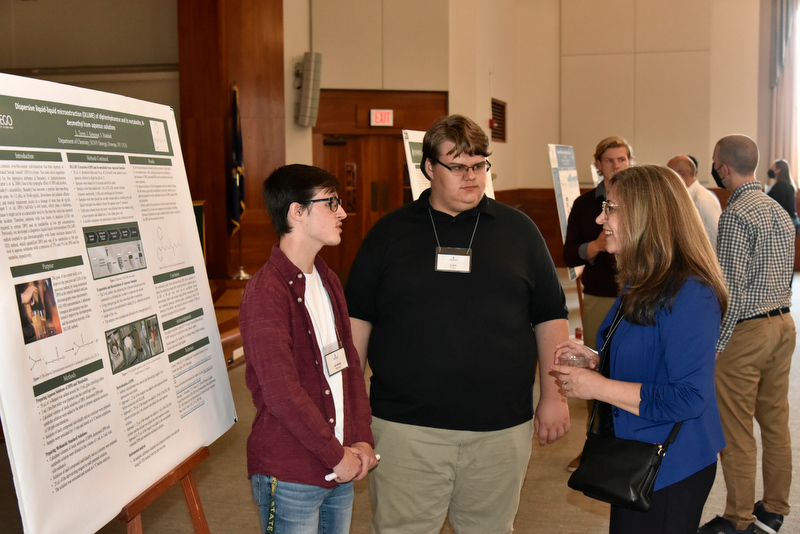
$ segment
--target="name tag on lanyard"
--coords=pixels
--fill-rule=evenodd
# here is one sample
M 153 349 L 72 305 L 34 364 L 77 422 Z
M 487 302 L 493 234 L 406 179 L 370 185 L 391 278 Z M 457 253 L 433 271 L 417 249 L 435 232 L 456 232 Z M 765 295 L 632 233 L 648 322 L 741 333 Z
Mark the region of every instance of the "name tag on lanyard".
M 436 252 L 436 261 L 435 270 L 441 272 L 446 272 L 471 273 L 471 258 L 472 252 L 471 248 L 457 248 L 437 247 Z
M 328 375 L 332 376 L 341 371 L 348 368 L 348 363 L 346 357 L 345 348 L 340 348 L 326 354 L 325 357 Z

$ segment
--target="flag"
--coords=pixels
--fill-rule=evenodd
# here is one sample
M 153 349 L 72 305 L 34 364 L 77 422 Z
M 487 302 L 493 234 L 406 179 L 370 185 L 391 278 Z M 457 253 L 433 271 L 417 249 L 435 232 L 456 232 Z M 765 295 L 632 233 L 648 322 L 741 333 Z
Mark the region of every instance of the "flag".
M 243 148 L 238 100 L 238 88 L 234 85 L 232 91 L 232 149 L 231 174 L 228 181 L 227 196 L 228 227 L 232 235 L 239 231 L 241 217 L 245 210 L 245 181 L 243 165 Z

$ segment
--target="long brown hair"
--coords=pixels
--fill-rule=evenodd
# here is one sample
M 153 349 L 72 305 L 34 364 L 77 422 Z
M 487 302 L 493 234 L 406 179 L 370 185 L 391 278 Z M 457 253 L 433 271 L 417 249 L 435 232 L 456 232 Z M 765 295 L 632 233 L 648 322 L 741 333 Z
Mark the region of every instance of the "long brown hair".
M 621 306 L 626 319 L 635 324 L 655 324 L 655 315 L 662 308 L 670 308 L 681 286 L 691 277 L 697 278 L 716 292 L 722 315 L 727 310 L 728 294 L 721 270 L 696 208 L 681 178 L 671 169 L 655 165 L 634 166 L 620 171 L 609 180 L 611 194 L 620 207 L 616 212 L 620 224 L 616 232 L 620 241 L 620 251 L 616 253 L 618 285 L 624 290 Z
M 785 159 L 778 159 L 773 163 L 778 171 L 776 174 L 776 179 L 780 181 L 786 181 L 791 185 L 793 189 L 797 190 L 797 186 L 794 181 L 792 177 L 791 169 L 788 163 Z

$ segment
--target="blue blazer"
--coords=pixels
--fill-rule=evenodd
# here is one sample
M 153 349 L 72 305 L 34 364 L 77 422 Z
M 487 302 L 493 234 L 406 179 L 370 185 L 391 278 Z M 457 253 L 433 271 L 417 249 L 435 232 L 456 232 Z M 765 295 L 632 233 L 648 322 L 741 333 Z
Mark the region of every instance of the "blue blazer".
M 617 437 L 652 443 L 664 443 L 675 422 L 685 421 L 676 440 L 669 449 L 655 483 L 655 491 L 673 484 L 716 462 L 717 454 L 725 445 L 716 398 L 714 377 L 716 345 L 720 329 L 721 313 L 715 293 L 696 279 L 690 279 L 680 289 L 672 306 L 657 312 L 655 326 L 634 325 L 623 319 L 612 338 L 610 352 L 610 377 L 615 380 L 642 383 L 639 417 L 612 405 L 614 429 Z M 620 303 L 618 299 L 601 326 L 597 346 L 602 346 L 603 335 L 610 324 Z

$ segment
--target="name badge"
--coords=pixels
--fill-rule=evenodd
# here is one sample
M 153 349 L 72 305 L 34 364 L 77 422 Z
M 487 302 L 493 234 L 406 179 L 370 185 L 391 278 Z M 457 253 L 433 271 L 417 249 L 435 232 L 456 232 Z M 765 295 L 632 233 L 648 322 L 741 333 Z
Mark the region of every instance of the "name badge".
M 436 271 L 445 272 L 450 272 L 471 273 L 471 257 L 472 251 L 468 248 L 455 248 L 437 247 L 436 254 Z
M 349 367 L 346 357 L 345 348 L 340 348 L 325 355 L 326 364 L 329 377 Z

